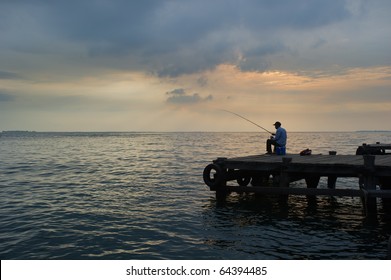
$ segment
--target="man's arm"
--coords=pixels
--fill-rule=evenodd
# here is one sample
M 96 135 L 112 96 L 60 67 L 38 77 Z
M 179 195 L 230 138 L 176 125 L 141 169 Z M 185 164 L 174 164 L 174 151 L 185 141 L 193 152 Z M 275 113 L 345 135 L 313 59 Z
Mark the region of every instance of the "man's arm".
M 281 130 L 279 129 L 277 129 L 274 139 L 276 141 L 278 141 L 281 137 Z

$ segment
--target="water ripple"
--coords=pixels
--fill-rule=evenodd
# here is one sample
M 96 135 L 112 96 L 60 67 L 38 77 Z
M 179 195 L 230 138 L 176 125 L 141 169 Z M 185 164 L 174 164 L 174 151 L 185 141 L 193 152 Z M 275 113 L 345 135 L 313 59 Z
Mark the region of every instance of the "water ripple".
M 232 195 L 223 203 L 217 201 L 202 181 L 202 170 L 212 160 L 221 156 L 225 157 L 263 153 L 262 135 L 255 133 L 101 133 L 97 134 L 79 133 L 38 133 L 33 137 L 1 137 L 0 142 L 0 258 L 5 259 L 380 259 L 385 257 L 388 237 L 391 233 L 389 213 L 380 207 L 379 218 L 376 223 L 366 221 L 362 215 L 361 201 L 355 198 L 331 198 L 325 197 L 309 200 L 305 197 L 290 197 L 285 204 L 272 197 L 260 197 L 252 195 Z M 318 133 L 310 148 L 317 153 L 326 153 L 338 145 L 338 153 L 354 153 L 356 146 L 365 142 L 370 143 L 375 135 L 359 133 Z M 309 134 L 303 133 L 290 133 L 291 153 L 306 147 Z M 342 179 L 337 182 L 352 188 L 358 187 L 356 180 Z M 391 134 L 378 134 L 375 141 L 389 142 Z M 320 187 L 327 187 L 327 182 L 321 180 Z

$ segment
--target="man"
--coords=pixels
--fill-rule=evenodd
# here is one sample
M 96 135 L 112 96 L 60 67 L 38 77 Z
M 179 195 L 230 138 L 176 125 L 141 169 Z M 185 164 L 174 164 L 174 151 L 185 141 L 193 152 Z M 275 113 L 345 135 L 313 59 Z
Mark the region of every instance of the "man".
M 277 120 L 274 124 L 276 131 L 275 135 L 270 137 L 271 138 L 267 140 L 266 145 L 267 154 L 272 154 L 272 144 L 274 147 L 274 151 L 275 149 L 275 147 L 285 147 L 286 145 L 287 138 L 287 134 L 285 129 L 281 127 L 281 123 L 278 121 Z

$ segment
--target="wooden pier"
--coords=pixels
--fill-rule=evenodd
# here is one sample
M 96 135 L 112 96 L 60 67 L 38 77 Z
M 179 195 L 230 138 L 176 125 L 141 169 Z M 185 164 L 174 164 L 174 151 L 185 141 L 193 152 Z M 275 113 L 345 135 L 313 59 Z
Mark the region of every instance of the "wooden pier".
M 232 158 L 218 158 L 205 167 L 203 174 L 204 182 L 209 186 L 211 191 L 216 191 L 216 196 L 222 197 L 232 192 L 288 195 L 300 195 L 315 196 L 319 195 L 361 197 L 367 214 L 376 213 L 376 198 L 379 197 L 390 203 L 391 199 L 391 154 L 386 153 L 386 149 L 391 149 L 391 144 L 376 144 L 359 146 L 356 155 L 336 155 L 335 151 L 325 155 L 311 155 L 303 156 L 292 154 L 282 156 L 274 155 L 256 155 Z M 337 178 L 348 177 L 358 178 L 357 188 L 337 188 Z M 289 184 L 299 180 L 305 180 L 307 187 L 293 187 Z M 327 177 L 327 188 L 317 188 L 321 177 Z M 231 181 L 236 181 L 236 184 L 226 184 Z

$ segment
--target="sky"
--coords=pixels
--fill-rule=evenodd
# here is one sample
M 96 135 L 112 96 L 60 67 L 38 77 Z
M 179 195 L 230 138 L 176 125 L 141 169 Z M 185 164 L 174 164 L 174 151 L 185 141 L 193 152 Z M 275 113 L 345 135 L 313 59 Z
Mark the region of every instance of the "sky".
M 257 126 L 223 110 L 233 111 L 269 130 L 274 130 L 273 123 L 279 120 L 288 131 L 330 131 L 391 130 L 391 0 L 275 0 L 132 0 L 0 0 L 0 130 L 75 131 L 260 131 Z

